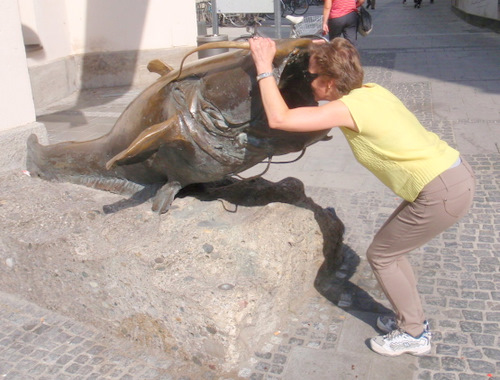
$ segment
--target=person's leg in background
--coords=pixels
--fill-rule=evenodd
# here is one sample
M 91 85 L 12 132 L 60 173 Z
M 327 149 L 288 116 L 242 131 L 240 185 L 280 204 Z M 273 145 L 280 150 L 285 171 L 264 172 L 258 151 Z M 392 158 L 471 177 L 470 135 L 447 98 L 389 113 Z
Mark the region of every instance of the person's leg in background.
M 344 26 L 343 19 L 342 17 L 338 18 L 331 18 L 328 20 L 329 36 L 330 41 L 334 39 L 334 38 L 341 37 L 342 35 L 343 30 Z
M 358 16 L 357 12 L 352 12 L 344 16 L 337 18 L 333 18 L 328 20 L 329 33 L 329 39 L 332 40 L 337 37 L 343 37 L 350 41 L 356 47 L 357 40 L 357 36 Z
M 357 32 L 359 20 L 359 16 L 357 12 L 352 12 L 345 16 L 345 25 L 343 31 L 343 36 L 348 40 L 356 47 L 357 45 Z

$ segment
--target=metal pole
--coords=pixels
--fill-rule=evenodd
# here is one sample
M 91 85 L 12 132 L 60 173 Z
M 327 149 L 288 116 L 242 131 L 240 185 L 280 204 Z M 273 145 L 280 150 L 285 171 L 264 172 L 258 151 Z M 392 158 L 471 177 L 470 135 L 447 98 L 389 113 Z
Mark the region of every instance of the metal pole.
M 217 7 L 216 0 L 212 0 L 211 2 L 212 6 L 212 19 L 213 35 L 218 35 L 219 31 L 218 21 L 217 12 Z
M 280 39 L 282 38 L 281 33 L 281 1 L 279 0 L 274 0 L 274 9 L 276 37 L 276 38 Z

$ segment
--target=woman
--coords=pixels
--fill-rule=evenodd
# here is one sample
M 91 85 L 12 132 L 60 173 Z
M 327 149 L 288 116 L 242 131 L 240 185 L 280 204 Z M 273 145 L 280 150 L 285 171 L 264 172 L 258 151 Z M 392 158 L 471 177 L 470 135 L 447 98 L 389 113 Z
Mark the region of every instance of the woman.
M 255 38 L 250 41 L 250 47 L 257 71 L 262 100 L 270 127 L 287 131 L 304 132 L 340 127 L 358 161 L 374 174 L 387 186 L 404 199 L 375 236 L 367 251 L 367 258 L 381 287 L 393 307 L 395 318 L 384 316 L 378 318 L 377 327 L 387 334 L 370 339 L 371 348 L 380 354 L 392 356 L 408 353 L 420 355 L 431 351 L 431 336 L 423 311 L 414 274 L 405 254 L 424 244 L 459 220 L 471 206 L 474 193 L 475 180 L 470 166 L 459 156 L 459 152 L 450 147 L 435 134 L 426 130 L 409 110 L 391 93 L 377 84 L 363 84 L 363 72 L 357 51 L 346 39 L 338 38 L 329 43 L 312 45 L 308 70 L 315 99 L 329 102 L 318 107 L 304 107 L 289 109 L 284 101 L 272 75 L 272 62 L 276 49 L 274 41 L 262 38 Z
M 347 39 L 355 46 L 357 41 L 358 16 L 358 12 L 357 8 L 361 6 L 364 2 L 364 0 L 325 0 L 323 10 L 323 30 L 324 34 L 328 34 L 330 40 L 341 36 Z

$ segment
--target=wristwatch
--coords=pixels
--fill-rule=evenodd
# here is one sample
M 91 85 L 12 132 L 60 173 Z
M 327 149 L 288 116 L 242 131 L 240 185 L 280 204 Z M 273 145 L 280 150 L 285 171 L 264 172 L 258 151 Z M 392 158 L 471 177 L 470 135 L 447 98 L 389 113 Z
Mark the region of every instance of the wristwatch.
M 258 83 L 261 79 L 263 79 L 274 75 L 273 74 L 272 72 L 265 72 L 263 73 L 262 73 L 256 76 L 256 79 Z

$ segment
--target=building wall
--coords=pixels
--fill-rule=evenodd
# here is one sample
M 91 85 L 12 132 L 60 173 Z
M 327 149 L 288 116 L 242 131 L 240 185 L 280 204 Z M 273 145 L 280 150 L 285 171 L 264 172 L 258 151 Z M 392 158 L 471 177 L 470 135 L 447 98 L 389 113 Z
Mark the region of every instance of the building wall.
M 0 13 L 0 41 L 2 41 L 2 47 L 0 50 L 0 83 L 2 83 L 2 91 L 0 91 L 0 131 L 8 129 L 14 126 L 24 125 L 35 120 L 35 115 L 28 71 L 26 64 L 26 58 L 20 22 L 19 12 L 16 0 L 6 0 L 2 2 L 2 9 Z
M 25 43 L 29 45 L 27 59 L 35 108 L 38 109 L 54 102 L 82 88 L 117 86 L 131 86 L 141 84 L 149 78 L 146 68 L 150 59 L 160 58 L 169 63 L 178 60 L 181 55 L 196 44 L 197 29 L 195 0 L 18 0 Z
M 37 123 L 35 119 L 35 113 L 23 39 L 17 0 L 2 0 L 2 9 L 0 13 L 0 40 L 2 44 L 0 51 L 0 81 L 2 88 L 0 95 L 0 141 L 2 148 L 0 152 L 0 171 L 9 171 L 23 166 L 26 159 L 26 139 L 33 133 L 37 134 L 42 142 L 46 141 L 46 132 L 43 124 Z
M 452 0 L 452 4 L 453 6 L 466 14 L 485 18 L 493 20 L 499 20 L 499 4 L 498 0 Z
M 195 0 L 22 0 L 18 0 L 25 37 L 28 41 L 38 40 L 41 48 L 32 50 L 28 55 L 28 67 L 46 64 L 68 56 L 100 52 L 162 49 L 180 46 L 193 46 L 196 42 L 196 11 Z

